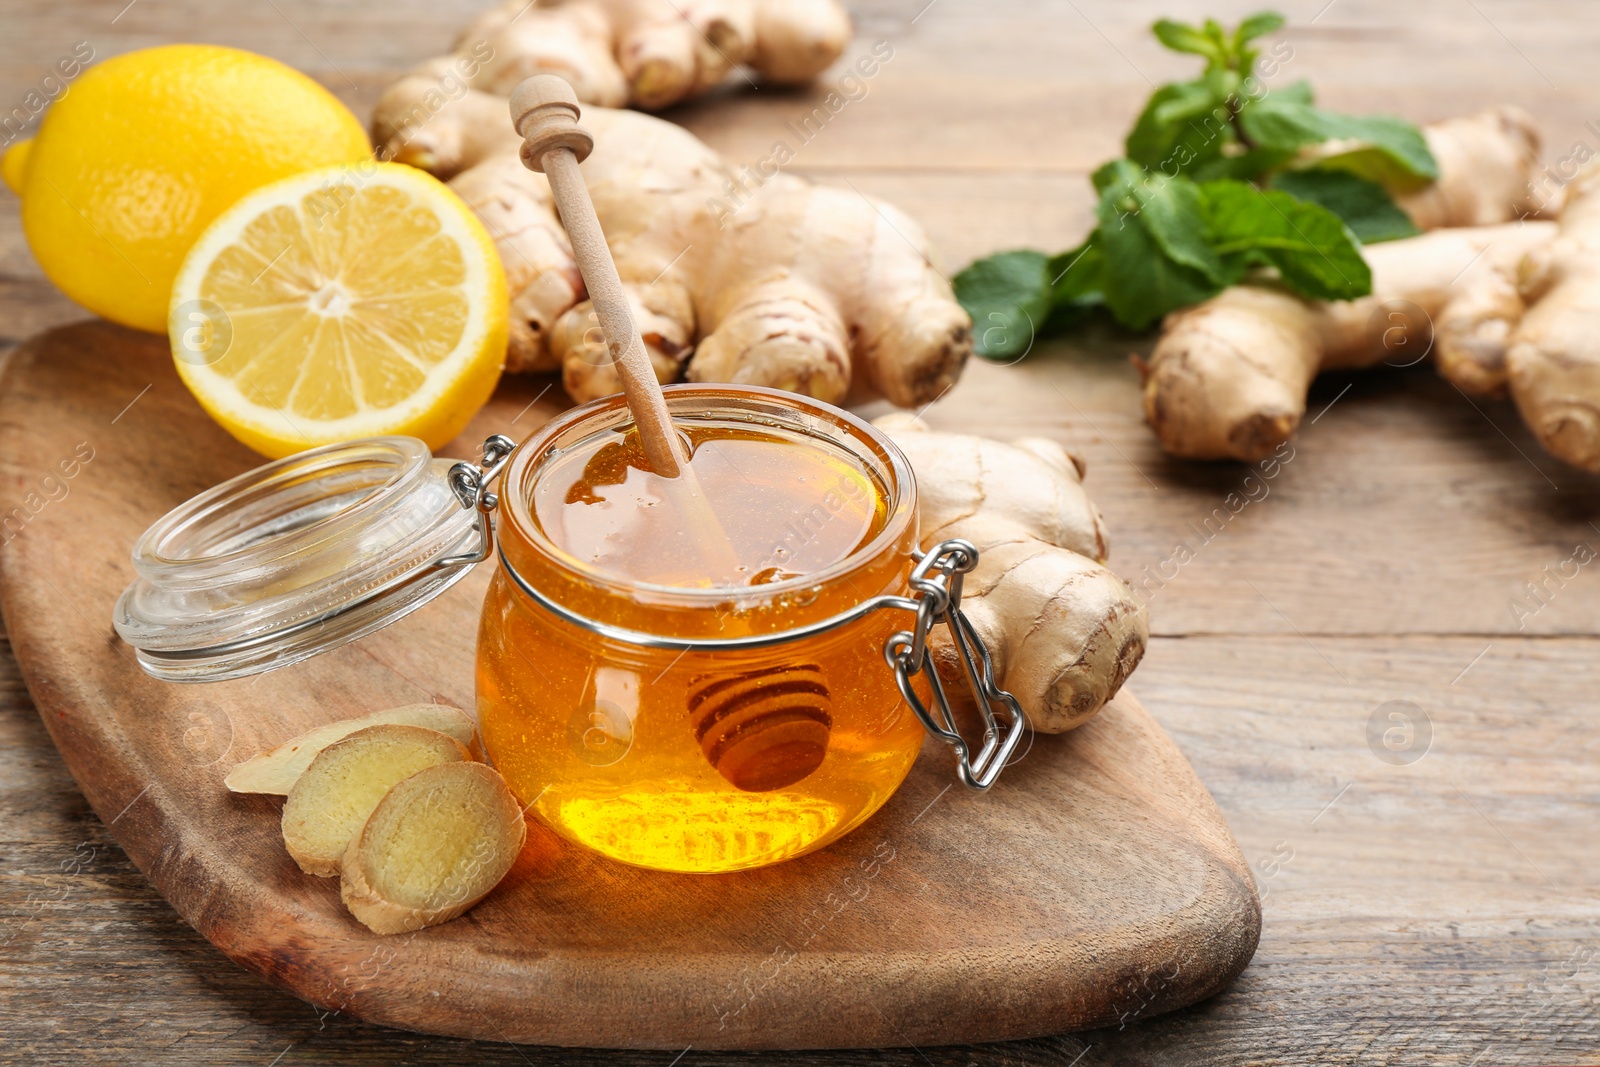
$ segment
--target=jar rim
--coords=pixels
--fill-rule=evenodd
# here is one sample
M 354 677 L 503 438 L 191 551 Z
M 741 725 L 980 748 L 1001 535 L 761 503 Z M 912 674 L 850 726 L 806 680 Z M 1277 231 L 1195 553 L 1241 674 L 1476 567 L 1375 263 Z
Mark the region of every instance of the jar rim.
M 854 457 L 869 464 L 889 495 L 887 515 L 876 534 L 830 565 L 795 577 L 757 586 L 686 587 L 639 581 L 584 563 L 556 545 L 532 515 L 532 485 L 553 444 L 572 434 L 574 443 L 602 430 L 624 429 L 633 425 L 622 394 L 614 394 L 559 414 L 518 447 L 502 480 L 500 512 L 517 536 L 535 551 L 540 561 L 557 567 L 568 577 L 617 595 L 644 594 L 662 607 L 711 608 L 727 604 L 730 598 L 764 601 L 802 592 L 847 576 L 904 538 L 907 526 L 916 519 L 916 482 L 909 460 L 887 434 L 846 410 L 808 396 L 773 388 L 729 383 L 686 383 L 664 386 L 663 393 L 672 416 L 687 418 L 746 409 L 775 421 L 783 414 L 815 420 L 809 425 L 800 420 L 778 423 L 816 437 L 819 426 L 828 423 L 847 432 L 824 439 L 849 449 Z M 512 562 L 501 551 L 501 565 L 511 568 Z M 519 574 L 521 581 L 531 585 L 530 576 Z
M 343 529 L 355 529 L 373 521 L 373 513 L 391 507 L 409 492 L 433 458 L 421 440 L 400 436 L 385 436 L 338 442 L 287 456 L 240 474 L 198 494 L 168 512 L 144 531 L 133 549 L 133 560 L 140 573 L 151 578 L 205 580 L 211 567 L 230 568 L 246 559 L 255 564 L 289 553 L 308 542 L 328 539 Z M 204 538 L 209 524 L 238 510 L 250 494 L 269 496 L 287 480 L 331 482 L 330 472 L 359 465 L 388 469 L 382 479 L 368 486 L 360 499 L 314 519 L 218 550 L 213 544 L 191 554 L 173 553 L 172 546 L 184 538 Z

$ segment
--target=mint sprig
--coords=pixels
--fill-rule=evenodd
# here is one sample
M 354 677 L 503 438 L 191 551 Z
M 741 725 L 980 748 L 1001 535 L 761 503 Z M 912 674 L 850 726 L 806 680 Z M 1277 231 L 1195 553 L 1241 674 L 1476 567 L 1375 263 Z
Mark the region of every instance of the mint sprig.
M 1162 86 L 1153 93 L 1126 138 L 1125 155 L 1094 172 L 1096 226 L 1078 247 L 1051 258 L 1031 250 L 1006 252 L 977 261 L 955 278 L 956 296 L 974 317 L 977 352 L 992 358 L 1013 358 L 1027 351 L 1036 336 L 1072 326 L 1100 307 L 1129 329 L 1145 329 L 1169 311 L 1197 303 L 1246 278 L 1273 280 L 1306 298 L 1350 299 L 1370 293 L 1371 279 L 1360 244 L 1413 235 L 1417 229 L 1394 201 L 1393 191 L 1409 191 L 1437 178 L 1437 165 L 1417 127 L 1388 116 L 1348 116 L 1316 107 L 1310 86 L 1302 81 L 1269 91 L 1254 73 L 1262 55 L 1259 40 L 1285 25 L 1282 16 L 1270 11 L 1250 16 L 1231 30 L 1212 19 L 1195 26 L 1163 18 L 1152 29 L 1165 47 L 1206 60 L 1199 77 Z

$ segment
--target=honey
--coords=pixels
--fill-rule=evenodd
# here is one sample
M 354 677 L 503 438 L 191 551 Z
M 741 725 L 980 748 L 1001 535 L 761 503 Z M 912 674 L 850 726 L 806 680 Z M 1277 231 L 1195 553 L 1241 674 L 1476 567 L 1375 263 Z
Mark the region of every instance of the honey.
M 684 432 L 691 465 L 715 522 L 706 529 L 684 483 L 652 474 L 634 433 L 608 432 L 554 458 L 534 488 L 534 517 L 543 532 L 563 552 L 579 562 L 632 582 L 674 587 L 735 587 L 767 584 L 810 574 L 842 561 L 882 529 L 886 491 L 859 461 L 839 450 L 792 432 L 702 421 L 688 424 Z
M 620 403 L 570 413 L 519 449 L 503 484 L 498 537 L 505 560 L 487 594 L 478 643 L 478 707 L 485 743 L 507 781 L 533 814 L 564 836 L 622 862 L 675 871 L 730 871 L 773 863 L 824 846 L 868 818 L 901 783 L 920 749 L 924 729 L 905 706 L 881 652 L 888 637 L 909 623 L 904 613 L 878 610 L 821 633 L 756 648 L 680 648 L 682 641 L 779 635 L 838 615 L 884 593 L 902 593 L 916 536 L 913 484 L 902 457 L 862 422 L 802 398 L 734 387 L 682 387 L 667 391 L 702 497 L 687 500 L 683 478 L 670 483 L 648 472 Z M 656 648 L 605 628 L 679 641 Z

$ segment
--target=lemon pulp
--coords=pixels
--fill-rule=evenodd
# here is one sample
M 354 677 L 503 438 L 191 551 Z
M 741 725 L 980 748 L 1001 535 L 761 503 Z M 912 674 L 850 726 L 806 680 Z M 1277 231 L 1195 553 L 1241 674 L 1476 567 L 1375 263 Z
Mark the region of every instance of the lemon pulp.
M 505 278 L 492 242 L 476 218 L 447 188 L 423 173 L 399 164 L 367 164 L 308 172 L 255 191 L 219 218 L 190 252 L 174 286 L 169 328 L 179 374 L 209 413 L 241 441 L 272 457 L 331 442 L 376 434 L 410 434 L 436 448 L 456 435 L 492 392 L 503 365 L 507 316 Z

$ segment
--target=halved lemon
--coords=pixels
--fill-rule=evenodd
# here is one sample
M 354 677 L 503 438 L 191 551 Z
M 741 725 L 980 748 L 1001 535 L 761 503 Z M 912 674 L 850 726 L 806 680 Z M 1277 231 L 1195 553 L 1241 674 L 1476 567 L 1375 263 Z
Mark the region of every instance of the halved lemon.
M 503 368 L 507 331 L 507 283 L 492 240 L 468 207 L 435 178 L 403 164 L 368 162 L 309 171 L 261 188 L 245 196 L 215 220 L 187 255 L 174 284 L 168 324 L 177 371 L 204 409 L 237 439 L 273 459 L 330 442 L 386 433 L 416 436 L 435 449 L 457 435 L 490 396 Z

